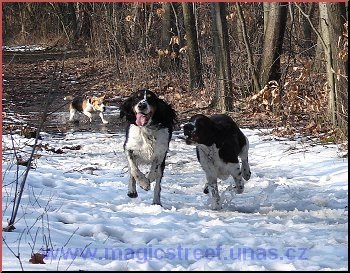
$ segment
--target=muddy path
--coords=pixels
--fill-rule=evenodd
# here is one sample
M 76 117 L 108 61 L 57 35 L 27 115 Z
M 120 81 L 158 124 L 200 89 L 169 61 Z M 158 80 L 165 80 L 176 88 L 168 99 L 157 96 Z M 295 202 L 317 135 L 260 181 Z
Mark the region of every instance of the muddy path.
M 104 93 L 104 88 L 94 88 L 97 83 L 101 82 L 101 73 L 94 71 L 90 61 L 86 53 L 80 51 L 64 52 L 41 51 L 39 52 L 19 52 L 3 51 L 3 79 L 2 102 L 2 124 L 3 134 L 12 131 L 34 130 L 42 120 L 45 106 L 49 101 L 48 114 L 42 130 L 44 132 L 58 134 L 63 134 L 74 131 L 85 131 L 113 133 L 123 130 L 125 126 L 124 121 L 119 118 L 119 108 L 122 98 L 118 96 L 111 96 L 107 97 L 106 102 L 107 108 L 105 114 L 105 118 L 110 122 L 107 124 L 103 124 L 97 112 L 93 114 L 93 121 L 90 123 L 87 117 L 81 113 L 76 114 L 74 123 L 69 121 L 69 105 L 63 98 L 68 95 L 98 95 Z

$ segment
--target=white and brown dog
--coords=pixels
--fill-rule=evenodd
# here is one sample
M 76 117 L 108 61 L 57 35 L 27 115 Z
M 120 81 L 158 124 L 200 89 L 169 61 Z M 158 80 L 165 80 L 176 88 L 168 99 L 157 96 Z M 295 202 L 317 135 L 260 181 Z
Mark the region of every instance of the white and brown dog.
M 104 101 L 105 95 L 98 97 L 94 96 L 85 98 L 81 97 L 82 96 L 74 97 L 68 96 L 64 98 L 66 100 L 70 100 L 70 116 L 69 120 L 72 121 L 76 112 L 80 112 L 84 114 L 88 117 L 89 117 L 90 122 L 92 122 L 92 112 L 98 111 L 101 119 L 104 124 L 108 123 L 108 121 L 104 119 L 103 112 L 105 112 L 106 108 L 104 104 Z

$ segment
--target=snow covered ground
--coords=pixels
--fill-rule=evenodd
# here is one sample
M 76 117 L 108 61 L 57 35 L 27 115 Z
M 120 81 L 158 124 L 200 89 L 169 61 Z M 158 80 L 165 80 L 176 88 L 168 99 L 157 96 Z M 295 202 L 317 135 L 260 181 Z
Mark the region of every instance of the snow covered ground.
M 336 145 L 314 145 L 311 141 L 276 139 L 264 131 L 243 129 L 250 142 L 250 160 L 252 175 L 241 196 L 226 190 L 233 178 L 218 184 L 224 207 L 219 211 L 211 211 L 209 196 L 203 193 L 204 174 L 196 159 L 194 146 L 188 146 L 179 138 L 180 132 L 175 132 L 170 145 L 162 186 L 161 198 L 163 207 L 152 205 L 153 190 L 146 192 L 138 188 L 139 198 L 131 199 L 126 195 L 128 177 L 126 160 L 123 150 L 124 133 L 115 134 L 80 132 L 70 132 L 58 135 L 42 134 L 42 149 L 37 151 L 34 167 L 29 173 L 14 232 L 3 232 L 2 260 L 4 270 L 21 270 L 21 264 L 14 255 L 19 253 L 24 270 L 328 270 L 348 270 L 348 158 L 339 158 Z M 10 135 L 3 135 L 3 172 L 2 227 L 6 226 L 6 221 L 10 218 L 15 189 L 16 166 L 11 153 L 12 142 Z M 33 141 L 14 134 L 14 142 L 18 152 L 25 160 Z M 29 262 L 32 253 L 45 253 L 44 264 L 33 264 Z M 20 176 L 25 167 L 19 165 Z
M 19 46 L 2 46 L 2 49 L 7 51 L 20 52 L 28 52 L 41 51 L 46 49 L 45 47 L 37 45 L 23 45 Z

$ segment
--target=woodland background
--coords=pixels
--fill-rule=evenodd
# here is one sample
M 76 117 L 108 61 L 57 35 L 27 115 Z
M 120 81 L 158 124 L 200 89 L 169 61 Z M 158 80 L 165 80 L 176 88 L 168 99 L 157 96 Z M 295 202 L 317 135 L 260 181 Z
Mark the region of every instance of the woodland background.
M 2 3 L 3 46 L 36 44 L 43 46 L 46 50 L 33 54 L 3 52 L 3 73 L 8 83 L 3 85 L 4 98 L 23 97 L 33 93 L 41 100 L 45 90 L 34 93 L 49 82 L 58 60 L 64 63 L 64 70 L 58 87 L 62 95 L 77 94 L 106 93 L 112 103 L 118 102 L 113 98 L 126 96 L 138 88 L 149 88 L 170 102 L 178 112 L 180 120 L 200 111 L 207 114 L 225 112 L 234 117 L 241 126 L 262 127 L 273 127 L 276 134 L 290 136 L 297 134 L 316 135 L 326 142 L 347 141 L 348 132 L 348 3 L 146 3 L 6 3 Z

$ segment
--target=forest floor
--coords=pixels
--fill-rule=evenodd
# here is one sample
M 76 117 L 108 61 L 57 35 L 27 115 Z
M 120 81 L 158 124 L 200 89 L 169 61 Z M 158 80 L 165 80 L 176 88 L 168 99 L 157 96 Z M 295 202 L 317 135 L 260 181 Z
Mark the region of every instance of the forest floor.
M 41 113 L 43 106 L 43 98 L 47 97 L 49 90 L 53 88 L 52 99 L 54 101 L 52 110 L 59 107 L 58 111 L 68 110 L 64 97 L 68 95 L 81 95 L 106 94 L 107 106 L 119 106 L 123 98 L 129 95 L 137 89 L 148 88 L 169 101 L 177 111 L 179 122 L 198 112 L 209 114 L 215 111 L 205 106 L 209 104 L 208 91 L 192 92 L 185 86 L 184 77 L 188 77 L 184 73 L 178 74 L 155 71 L 151 77 L 152 69 L 141 71 L 136 68 L 138 60 L 133 60 L 131 64 L 125 63 L 121 66 L 134 68 L 134 72 L 125 70 L 121 71 L 118 64 L 113 65 L 106 61 L 90 57 L 88 53 L 75 50 L 67 53 L 51 51 L 39 51 L 21 52 L 3 51 L 3 117 L 5 121 L 12 108 L 17 115 L 27 120 L 28 124 L 33 126 L 37 121 L 38 115 L 28 115 L 28 113 Z M 264 114 L 255 115 L 236 111 L 230 113 L 242 127 L 258 127 L 262 128 L 271 126 L 271 117 L 266 118 Z M 53 87 L 53 80 L 59 84 L 58 88 Z M 5 122 L 3 130 L 8 130 Z M 62 74 L 59 80 L 59 76 L 62 69 Z M 60 104 L 64 109 L 59 108 Z
M 49 109 L 49 115 L 43 129 L 48 132 L 62 132 L 78 124 L 67 123 L 69 114 L 67 102 L 63 98 L 68 95 L 91 95 L 106 94 L 107 109 L 113 111 L 119 108 L 120 103 L 135 90 L 143 88 L 148 88 L 162 97 L 176 109 L 178 117 L 178 125 L 189 119 L 194 114 L 201 113 L 210 115 L 218 111 L 209 107 L 214 91 L 215 85 L 212 68 L 203 69 L 205 78 L 205 89 L 190 91 L 187 84 L 188 74 L 185 61 L 181 72 L 161 72 L 157 65 L 157 57 L 143 56 L 124 57 L 113 63 L 111 61 L 94 58 L 88 52 L 81 50 L 62 51 L 48 50 L 3 50 L 3 83 L 2 104 L 3 131 L 16 130 L 23 130 L 23 126 L 30 128 L 36 128 L 41 116 L 42 111 L 50 89 L 52 105 Z M 262 104 L 259 100 L 255 102 L 259 109 L 248 102 L 250 98 L 243 98 L 242 94 L 234 94 L 234 112 L 228 112 L 242 128 L 258 129 L 269 128 L 278 136 L 288 137 L 292 139 L 301 135 L 317 136 L 323 143 L 334 142 L 334 130 L 319 125 L 318 121 L 308 115 L 310 111 L 307 109 L 312 103 L 297 106 L 305 109 L 299 112 L 282 116 L 274 114 L 270 111 L 260 111 Z M 113 132 L 124 123 L 113 115 L 111 122 L 103 129 Z M 79 125 L 81 129 L 91 130 L 95 129 L 100 130 L 101 124 L 97 121 L 91 124 L 85 119 Z M 314 116 L 324 113 L 322 106 Z M 292 77 L 288 82 L 297 82 Z M 300 74 L 296 74 L 295 77 L 300 77 L 305 71 Z M 235 88 L 234 92 L 239 92 Z

